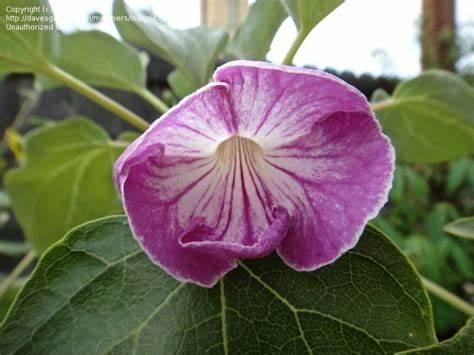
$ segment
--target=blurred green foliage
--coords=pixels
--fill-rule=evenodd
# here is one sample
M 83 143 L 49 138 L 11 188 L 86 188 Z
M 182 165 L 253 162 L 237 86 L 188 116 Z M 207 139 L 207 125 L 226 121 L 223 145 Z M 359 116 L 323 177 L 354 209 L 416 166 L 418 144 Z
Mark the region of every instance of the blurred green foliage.
M 450 236 L 443 232 L 444 225 L 461 217 L 474 215 L 474 158 L 463 158 L 452 162 L 434 165 L 408 164 L 399 164 L 396 170 L 393 189 L 390 194 L 390 201 L 383 213 L 373 222 L 395 241 L 415 265 L 419 272 L 435 282 L 450 290 L 467 298 L 474 297 L 472 284 L 474 280 L 474 243 Z M 466 317 L 443 302 L 434 297 L 432 299 L 437 330 L 440 335 L 449 334 L 461 326 Z

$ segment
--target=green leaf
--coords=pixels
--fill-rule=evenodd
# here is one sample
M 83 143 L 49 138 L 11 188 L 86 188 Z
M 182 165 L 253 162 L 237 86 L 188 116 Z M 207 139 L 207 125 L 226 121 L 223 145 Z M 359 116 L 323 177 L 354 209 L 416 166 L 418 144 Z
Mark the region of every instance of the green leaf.
M 4 294 L 0 296 L 0 324 L 7 313 L 17 294 L 21 288 L 24 284 L 26 280 L 25 278 L 20 278 L 15 281 L 5 292 Z M 6 276 L 0 276 L 0 283 L 1 285 Z
M 226 51 L 229 55 L 235 58 L 253 60 L 265 60 L 271 44 L 275 35 L 284 19 L 288 16 L 284 8 L 281 4 L 279 0 L 258 0 L 251 5 L 248 13 L 244 21 L 239 27 L 235 35 L 229 44 Z
M 91 85 L 132 91 L 136 92 L 145 87 L 146 81 L 146 74 L 144 64 L 139 54 L 135 49 L 105 33 L 100 31 L 81 31 L 70 34 L 60 36 L 60 50 L 58 58 L 55 62 L 57 66 L 79 79 Z M 58 84 L 53 82 L 49 79 L 42 79 L 41 83 L 44 88 L 49 88 Z
M 112 182 L 112 164 L 124 148 L 112 142 L 104 130 L 92 122 L 84 118 L 69 118 L 53 126 L 47 126 L 36 129 L 25 137 L 26 164 L 7 173 L 5 180 L 5 187 L 11 199 L 12 209 L 26 236 L 36 251 L 42 252 L 51 244 L 62 237 L 72 227 L 89 220 L 115 213 L 121 210 Z
M 454 242 L 454 240 L 447 240 L 450 242 L 449 248 L 450 253 L 455 264 L 457 268 L 457 270 L 463 278 L 470 279 L 474 277 L 474 264 L 472 260 L 468 249 L 461 245 Z
M 400 84 L 396 89 L 391 99 L 374 105 L 374 109 L 384 129 L 392 139 L 397 151 L 397 157 L 401 160 L 412 162 L 429 163 L 444 161 L 468 154 L 473 151 L 474 143 L 474 90 L 456 75 L 438 70 L 428 71 L 413 79 Z
M 220 29 L 201 27 L 183 30 L 173 29 L 156 19 L 146 18 L 127 6 L 123 0 L 114 0 L 113 13 L 115 17 L 115 24 L 119 32 L 124 39 L 147 50 L 169 62 L 182 72 L 192 84 L 195 89 L 207 83 L 213 71 L 217 57 L 224 48 L 228 39 L 226 32 Z
M 463 218 L 455 221 L 444 226 L 443 230 L 447 233 L 451 234 L 455 236 L 464 238 L 474 240 L 474 216 L 472 217 Z
M 381 88 L 377 88 L 373 93 L 371 97 L 371 102 L 376 103 L 376 102 L 380 102 L 386 100 L 390 98 L 390 94 L 388 92 Z
M 170 86 L 173 91 L 179 98 L 183 98 L 188 95 L 192 93 L 195 89 L 190 81 L 178 70 L 174 70 L 168 75 L 167 80 Z
M 345 0 L 281 0 L 283 5 L 292 18 L 298 30 L 308 33 L 320 22 L 335 9 L 342 4 Z
M 467 322 L 465 326 L 452 338 L 436 344 L 429 346 L 404 352 L 399 353 L 400 355 L 403 354 L 418 355 L 416 354 L 425 355 L 447 355 L 474 354 L 474 317 L 471 317 Z
M 446 191 L 448 195 L 452 195 L 461 185 L 468 176 L 469 170 L 471 163 L 470 159 L 462 159 L 457 161 L 450 163 L 449 170 L 447 178 L 447 182 Z
M 130 131 L 124 131 L 117 136 L 117 141 L 121 142 L 130 143 L 137 139 L 141 134 L 140 132 Z
M 47 0 L 18 0 L 14 2 L 10 0 L 0 0 L 0 72 L 27 72 L 38 71 L 47 66 L 50 59 L 56 54 L 57 38 L 53 16 Z M 25 9 L 35 12 L 31 13 L 16 14 L 11 11 L 16 8 Z
M 109 217 L 80 226 L 45 254 L 31 278 L 18 297 L 0 331 L 0 346 L 3 354 L 33 354 L 42 352 L 64 354 L 102 354 L 107 353 L 168 354 L 227 353 L 231 354 L 264 353 L 300 354 L 309 353 L 390 353 L 432 344 L 436 341 L 428 298 L 413 267 L 388 239 L 372 227 L 368 227 L 358 245 L 333 264 L 314 272 L 294 272 L 275 256 L 243 262 L 212 290 L 176 281 L 152 263 L 133 239 L 124 217 Z
M 6 255 L 12 257 L 22 256 L 23 255 L 27 253 L 31 248 L 31 247 L 28 243 L 20 242 L 6 241 L 0 240 L 0 254 Z
M 422 201 L 426 201 L 428 199 L 430 192 L 430 188 L 426 180 L 423 176 L 408 166 L 405 166 L 403 172 L 404 170 L 404 175 L 407 182 L 408 187 L 408 191 L 415 197 Z
M 393 181 L 392 188 L 390 191 L 390 200 L 397 204 L 401 204 L 404 200 L 405 190 L 405 178 L 404 176 L 402 167 L 398 166 L 397 166 L 394 173 L 394 177 Z
M 425 228 L 426 232 L 432 241 L 440 240 L 444 240 L 446 237 L 442 231 L 445 224 L 454 217 L 454 218 L 458 217 L 455 214 L 456 212 L 453 206 L 448 203 L 441 202 L 435 204 L 430 212 L 426 215 L 425 222 Z

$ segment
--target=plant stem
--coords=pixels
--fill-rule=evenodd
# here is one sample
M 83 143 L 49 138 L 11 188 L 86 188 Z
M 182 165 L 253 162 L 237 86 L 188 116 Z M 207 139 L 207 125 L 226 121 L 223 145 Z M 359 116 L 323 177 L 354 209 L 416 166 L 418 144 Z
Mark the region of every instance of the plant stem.
M 122 119 L 140 130 L 144 131 L 149 127 L 149 123 L 131 111 L 80 80 L 76 78 L 59 68 L 53 65 L 50 65 L 42 72 L 46 75 L 60 82 L 74 90 L 115 114 Z
M 473 306 L 456 295 L 448 291 L 437 284 L 421 276 L 421 279 L 423 284 L 429 292 L 436 296 L 450 305 L 455 308 L 469 316 L 474 316 L 474 306 Z
M 4 294 L 16 280 L 31 263 L 36 257 L 35 251 L 31 250 L 21 259 L 21 260 L 7 277 L 4 281 L 0 287 L 0 299 Z
M 293 59 L 303 42 L 309 33 L 308 31 L 304 31 L 303 29 L 299 30 L 297 35 L 292 44 L 283 61 L 282 64 L 291 65 L 293 61 Z
M 161 113 L 165 113 L 169 108 L 164 102 L 155 95 L 145 88 L 139 88 L 137 92 L 140 96 L 148 102 Z

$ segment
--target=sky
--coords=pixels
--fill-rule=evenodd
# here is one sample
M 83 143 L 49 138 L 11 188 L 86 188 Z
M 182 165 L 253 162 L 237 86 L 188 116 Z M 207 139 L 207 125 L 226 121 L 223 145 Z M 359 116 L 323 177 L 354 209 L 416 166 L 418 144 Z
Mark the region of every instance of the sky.
M 421 70 L 419 62 L 420 50 L 418 40 L 421 9 L 421 0 L 348 0 L 319 24 L 310 34 L 294 59 L 296 65 L 313 65 L 319 68 L 333 68 L 339 71 L 348 70 L 357 74 L 368 73 L 375 75 L 393 75 L 401 77 L 411 77 L 417 75 Z M 112 20 L 112 0 L 86 0 L 76 1 L 50 0 L 59 28 L 66 32 L 70 32 L 80 29 L 99 29 L 119 37 Z M 135 9 L 145 8 L 151 10 L 172 27 L 183 28 L 198 26 L 200 22 L 200 0 L 128 0 L 127 4 Z M 293 39 L 296 34 L 296 30 L 292 20 L 287 18 L 277 33 L 267 58 L 274 62 L 281 62 Z M 474 24 L 474 0 L 457 0 L 457 23 L 461 25 Z M 88 16 L 93 10 L 103 14 L 103 21 L 95 26 L 87 22 Z

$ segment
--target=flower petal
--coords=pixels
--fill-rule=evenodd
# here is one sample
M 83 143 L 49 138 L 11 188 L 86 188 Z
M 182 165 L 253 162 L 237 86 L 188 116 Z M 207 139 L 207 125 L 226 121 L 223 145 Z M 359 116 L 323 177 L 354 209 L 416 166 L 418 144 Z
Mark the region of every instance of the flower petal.
M 357 90 L 330 75 L 317 71 L 260 63 L 239 61 L 224 65 L 216 71 L 214 78 L 218 80 L 185 99 L 167 113 L 125 151 L 114 167 L 115 182 L 123 197 L 124 204 L 134 235 L 153 261 L 179 280 L 190 281 L 206 287 L 214 285 L 220 277 L 235 267 L 237 259 L 262 257 L 276 249 L 288 265 L 298 270 L 313 270 L 334 260 L 356 243 L 366 222 L 375 215 L 386 201 L 393 171 L 393 151 L 387 138 L 382 134 L 365 98 Z
M 257 137 L 258 142 L 265 150 L 280 144 L 293 141 L 311 130 L 315 122 L 321 120 L 329 114 L 339 111 L 349 112 L 368 111 L 368 104 L 364 96 L 356 89 L 339 79 L 322 71 L 285 66 L 259 62 L 239 61 L 234 61 L 219 67 L 214 74 L 214 80 L 226 83 L 230 86 L 230 102 L 239 136 L 253 138 Z
M 394 152 L 387 137 L 383 135 L 364 96 L 348 84 L 328 74 L 314 70 L 293 68 L 265 63 L 233 62 L 220 67 L 213 78 L 229 84 L 231 108 L 238 120 L 236 125 L 239 135 L 249 137 L 261 145 L 265 152 L 265 160 L 272 167 L 266 167 L 265 182 L 276 202 L 284 207 L 290 212 L 291 222 L 289 231 L 278 250 L 279 254 L 289 265 L 298 270 L 313 270 L 334 261 L 344 252 L 355 245 L 367 221 L 375 216 L 386 202 L 391 184 L 394 165 Z
M 376 216 L 387 200 L 392 181 L 394 165 L 394 152 L 387 138 L 381 134 L 379 126 L 372 116 L 363 112 L 346 113 L 338 112 L 315 124 L 311 133 L 292 144 L 276 149 L 267 155 L 268 162 L 278 169 L 288 173 L 303 186 L 314 213 L 307 217 L 313 220 L 312 228 L 292 228 L 278 250 L 281 257 L 294 268 L 300 270 L 313 270 L 336 260 L 342 253 L 355 246 L 368 220 Z
M 134 235 L 152 260 L 178 279 L 197 283 L 203 286 L 212 286 L 224 274 L 235 267 L 237 258 L 251 258 L 263 256 L 275 250 L 287 232 L 289 220 L 288 212 L 283 208 L 264 199 L 265 192 L 257 174 L 257 169 L 263 158 L 259 147 L 248 139 L 236 137 L 226 98 L 227 85 L 214 83 L 188 98 L 154 125 L 136 142 L 130 146 L 115 166 L 115 176 Z

